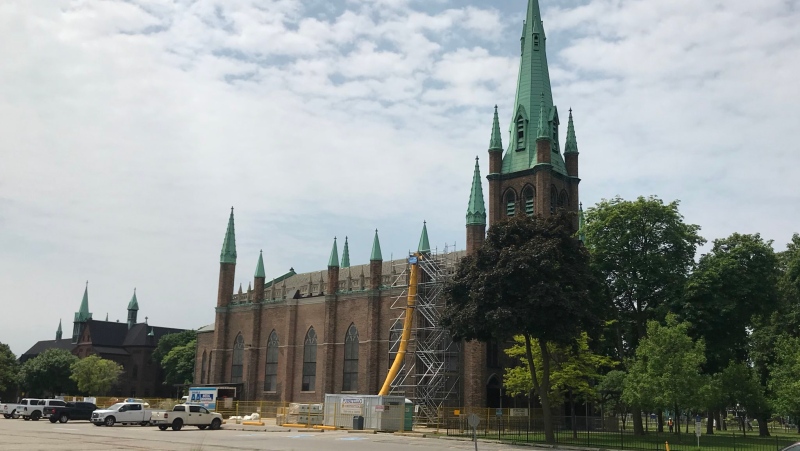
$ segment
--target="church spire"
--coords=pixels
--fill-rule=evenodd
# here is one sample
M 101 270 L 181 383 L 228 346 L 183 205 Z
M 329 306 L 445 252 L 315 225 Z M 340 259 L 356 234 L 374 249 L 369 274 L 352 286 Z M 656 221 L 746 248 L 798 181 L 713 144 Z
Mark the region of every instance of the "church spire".
M 370 261 L 383 261 L 382 255 L 381 248 L 378 235 L 378 231 L 376 228 L 373 244 L 372 250 L 370 258 Z
M 92 319 L 92 315 L 89 311 L 88 298 L 88 282 L 87 280 L 84 294 L 80 306 L 79 311 L 75 313 L 75 322 L 84 322 L 90 319 Z
M 350 266 L 349 245 L 348 241 L 348 237 L 346 235 L 346 237 L 343 249 L 343 253 L 340 267 L 343 268 L 349 268 Z
M 235 240 L 234 217 L 234 210 L 232 206 L 228 225 L 222 248 L 220 259 L 220 263 L 228 263 L 235 264 L 237 257 Z
M 127 325 L 128 323 L 128 329 L 131 329 L 137 322 L 137 317 L 139 308 L 138 304 L 138 300 L 136 294 L 136 289 L 134 289 L 133 295 L 129 303 L 127 308 L 128 312 Z
M 60 341 L 62 338 L 62 323 L 60 318 L 58 328 L 56 332 L 56 341 Z
M 328 264 L 328 267 L 334 267 L 338 268 L 339 266 L 338 250 L 337 245 L 337 240 L 335 236 L 331 253 Z
M 482 187 L 480 172 L 479 161 L 478 157 L 476 157 L 473 179 L 466 218 L 466 225 L 486 225 L 486 212 Z M 495 119 L 497 119 L 497 115 L 495 113 Z
M 426 221 L 424 223 L 419 243 L 418 248 L 418 252 L 422 254 L 429 254 L 431 251 L 428 235 Z
M 265 270 L 263 260 L 263 251 L 260 251 L 259 257 L 256 270 L 254 277 L 256 278 L 260 278 L 265 279 Z
M 545 105 L 544 94 L 542 94 L 541 97 L 539 117 L 539 121 L 537 131 L 537 140 L 542 139 L 551 139 L 549 123 L 548 124 L 546 109 Z
M 494 151 L 501 152 L 503 151 L 503 147 L 499 122 L 498 109 L 497 105 L 495 105 L 494 112 L 492 132 L 489 149 L 490 152 Z
M 569 114 L 568 127 L 564 151 L 565 154 L 570 153 L 578 153 L 578 149 L 573 120 L 572 109 L 570 109 Z

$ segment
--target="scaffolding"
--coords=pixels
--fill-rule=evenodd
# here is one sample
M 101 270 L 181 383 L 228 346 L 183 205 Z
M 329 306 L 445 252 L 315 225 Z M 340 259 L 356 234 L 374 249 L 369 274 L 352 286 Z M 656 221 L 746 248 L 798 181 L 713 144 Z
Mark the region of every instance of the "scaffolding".
M 449 333 L 440 324 L 444 301 L 443 292 L 447 281 L 453 277 L 461 252 L 450 252 L 446 246 L 443 252 L 434 251 L 419 260 L 416 305 L 416 311 L 406 356 L 401 369 L 391 383 L 391 394 L 405 396 L 413 401 L 417 407 L 417 423 L 435 424 L 440 407 L 456 407 L 461 405 L 461 344 L 453 341 Z M 392 303 L 391 310 L 399 312 L 391 327 L 389 349 L 389 362 L 393 361 L 399 347 L 407 305 L 409 266 L 405 261 L 393 262 L 392 288 L 401 290 Z

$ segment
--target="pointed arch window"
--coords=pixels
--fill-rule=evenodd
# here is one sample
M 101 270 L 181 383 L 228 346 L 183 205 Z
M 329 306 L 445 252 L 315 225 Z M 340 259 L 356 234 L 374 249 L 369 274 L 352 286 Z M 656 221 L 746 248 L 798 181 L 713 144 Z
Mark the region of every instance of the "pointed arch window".
M 525 121 L 523 116 L 519 115 L 516 121 L 517 150 L 521 150 L 525 148 Z
M 554 185 L 551 187 L 550 200 L 550 214 L 554 214 L 556 210 L 558 201 L 558 195 L 557 190 Z
M 569 204 L 569 200 L 567 192 L 564 190 L 562 190 L 559 196 L 558 203 L 558 207 L 561 208 L 567 208 Z
M 526 215 L 530 217 L 534 215 L 535 209 L 535 192 L 532 186 L 527 186 L 523 192 L 523 199 L 525 207 L 525 211 Z
M 277 391 L 277 378 L 279 349 L 279 343 L 277 334 L 275 330 L 273 330 L 268 338 L 265 368 L 265 374 L 264 391 L 271 392 Z
M 351 324 L 346 334 L 345 344 L 343 382 L 342 391 L 358 391 L 358 370 L 359 348 L 359 341 L 358 332 L 354 324 Z
M 311 327 L 307 333 L 304 342 L 303 362 L 302 383 L 301 391 L 314 391 L 315 389 L 317 348 L 317 336 L 313 327 Z
M 207 354 L 205 350 L 204 351 L 202 357 L 201 364 L 200 384 L 205 384 L 206 382 Z
M 244 339 L 240 332 L 234 341 L 232 365 L 231 370 L 231 383 L 241 383 L 243 379 L 244 344 Z
M 516 195 L 513 190 L 509 190 L 505 195 L 506 215 L 508 217 L 513 217 L 516 212 Z

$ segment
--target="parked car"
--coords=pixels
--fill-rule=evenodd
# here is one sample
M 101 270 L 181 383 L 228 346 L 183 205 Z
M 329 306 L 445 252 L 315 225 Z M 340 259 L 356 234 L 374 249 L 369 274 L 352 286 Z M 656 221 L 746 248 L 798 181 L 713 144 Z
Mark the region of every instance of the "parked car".
M 198 405 L 185 404 L 175 405 L 171 412 L 153 412 L 150 419 L 151 424 L 158 426 L 159 429 L 163 431 L 170 427 L 175 431 L 179 431 L 184 425 L 189 426 L 195 426 L 202 430 L 209 428 L 213 430 L 219 429 L 222 423 L 222 415 L 218 413 L 209 412 L 205 407 Z
M 106 409 L 98 409 L 93 412 L 91 418 L 91 422 L 97 426 L 106 426 L 110 427 L 116 424 L 131 425 L 138 424 L 144 426 L 149 425 L 150 419 L 152 412 L 141 403 L 118 403 L 111 406 Z
M 7 419 L 12 419 L 10 418 L 16 419 L 20 417 L 17 411 L 19 404 L 15 403 L 2 403 L 0 406 L 0 413 Z
M 30 420 L 37 421 L 43 416 L 43 408 L 54 406 L 65 406 L 66 404 L 63 400 L 53 399 L 30 399 L 26 398 L 21 401 L 16 412 L 26 421 Z
M 90 421 L 92 414 L 97 408 L 96 404 L 85 402 L 67 402 L 65 406 L 50 406 L 43 408 L 43 417 L 48 418 L 51 423 L 59 422 L 62 423 L 66 423 L 70 420 L 85 420 Z

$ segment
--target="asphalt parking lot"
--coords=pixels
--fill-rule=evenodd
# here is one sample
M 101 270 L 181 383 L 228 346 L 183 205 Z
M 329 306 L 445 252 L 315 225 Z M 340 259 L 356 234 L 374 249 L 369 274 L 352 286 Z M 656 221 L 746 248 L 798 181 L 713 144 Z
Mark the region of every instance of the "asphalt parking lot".
M 52 424 L 48 421 L 26 421 L 0 418 L 0 449 L 5 451 L 16 450 L 78 451 L 89 450 L 189 450 L 193 451 L 220 450 L 362 451 L 392 451 L 475 450 L 473 442 L 402 436 L 391 434 L 354 434 L 343 431 L 309 432 L 299 432 L 295 429 L 285 430 L 274 427 L 257 430 L 232 430 L 233 426 L 224 426 L 220 431 L 204 431 L 188 427 L 180 431 L 161 431 L 153 427 L 129 426 L 97 427 L 87 422 L 71 422 L 64 424 Z M 531 448 L 479 442 L 479 450 L 486 451 L 517 450 L 530 450 Z

